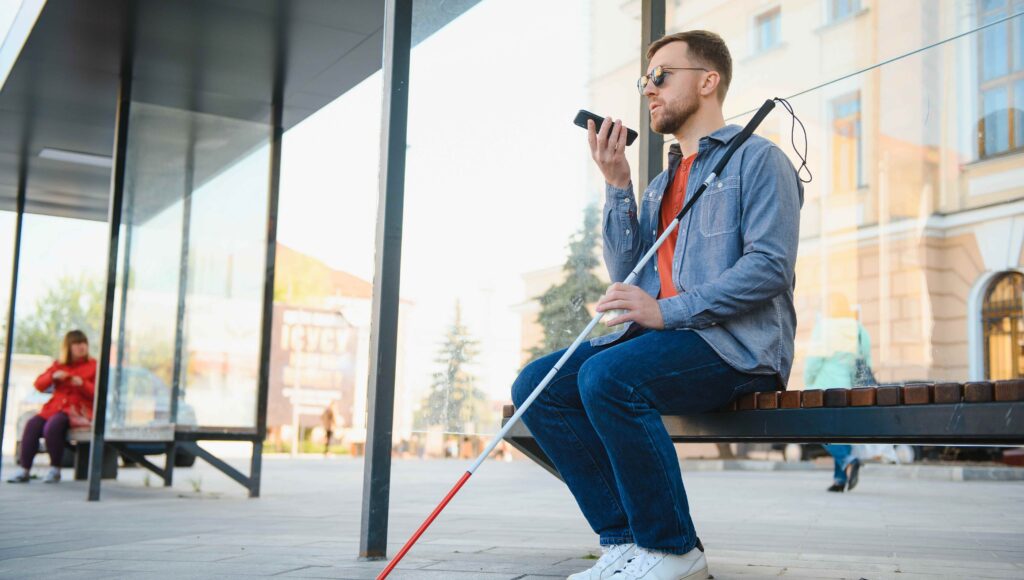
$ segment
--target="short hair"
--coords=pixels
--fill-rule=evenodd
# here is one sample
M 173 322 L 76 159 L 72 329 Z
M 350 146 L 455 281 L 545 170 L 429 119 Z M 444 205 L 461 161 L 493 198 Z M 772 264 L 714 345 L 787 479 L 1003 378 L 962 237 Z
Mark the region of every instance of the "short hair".
M 663 36 L 649 45 L 646 55 L 649 61 L 656 52 L 666 45 L 675 42 L 685 42 L 688 49 L 688 54 L 695 63 L 715 71 L 719 74 L 720 80 L 717 90 L 717 95 L 720 102 L 724 100 L 730 84 L 732 75 L 732 61 L 730 52 L 724 40 L 716 33 L 704 30 L 691 30 Z
M 60 350 L 58 362 L 63 365 L 67 365 L 73 362 L 71 359 L 71 344 L 84 343 L 88 344 L 88 339 L 84 332 L 77 330 L 72 330 L 66 334 L 62 342 Z

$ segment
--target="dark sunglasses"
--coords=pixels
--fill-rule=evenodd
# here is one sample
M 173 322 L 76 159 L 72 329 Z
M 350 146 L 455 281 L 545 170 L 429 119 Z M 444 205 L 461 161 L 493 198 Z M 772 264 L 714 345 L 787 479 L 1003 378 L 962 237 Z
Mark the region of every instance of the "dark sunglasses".
M 709 73 L 709 69 L 701 67 L 667 67 L 657 66 L 650 73 L 640 76 L 637 82 L 638 91 L 642 94 L 649 82 L 656 87 L 660 87 L 663 83 L 665 78 L 671 70 L 697 70 Z

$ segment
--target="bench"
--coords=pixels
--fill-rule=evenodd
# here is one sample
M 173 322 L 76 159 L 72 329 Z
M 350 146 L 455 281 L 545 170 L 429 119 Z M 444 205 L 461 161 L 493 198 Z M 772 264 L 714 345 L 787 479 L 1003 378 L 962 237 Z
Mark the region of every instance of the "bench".
M 257 428 L 200 426 L 165 423 L 156 425 L 115 427 L 108 427 L 104 439 L 101 479 L 116 479 L 118 468 L 118 457 L 122 456 L 155 474 L 164 481 L 164 486 L 171 486 L 175 466 L 182 455 L 190 455 L 192 460 L 182 465 L 191 466 L 197 457 L 202 459 L 227 476 L 249 490 L 250 497 L 258 497 L 260 481 L 260 459 L 263 439 Z M 203 441 L 228 441 L 253 443 L 252 473 L 246 475 L 199 445 Z M 89 480 L 90 450 L 93 438 L 91 428 L 69 429 L 67 439 L 74 449 L 74 466 L 75 480 Z M 164 467 L 160 467 L 150 461 L 138 449 L 138 444 L 163 446 L 166 459 Z
M 662 417 L 673 442 L 814 443 L 898 443 L 944 445 L 1024 445 L 1024 379 L 993 382 L 885 384 L 873 387 L 752 393 L 739 398 L 720 411 L 700 414 Z M 557 471 L 523 423 L 519 422 L 508 431 L 505 440 L 557 477 Z M 505 405 L 503 424 L 514 414 L 514 406 Z

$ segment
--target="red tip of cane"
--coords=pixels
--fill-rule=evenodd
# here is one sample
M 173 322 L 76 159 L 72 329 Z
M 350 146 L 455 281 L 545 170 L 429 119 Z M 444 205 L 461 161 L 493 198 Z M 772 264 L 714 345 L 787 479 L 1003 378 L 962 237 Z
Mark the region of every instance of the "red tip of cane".
M 473 474 L 467 470 L 463 475 L 408 541 L 398 553 L 377 577 L 376 580 L 384 580 L 398 564 L 419 538 L 426 530 L 469 478 Z

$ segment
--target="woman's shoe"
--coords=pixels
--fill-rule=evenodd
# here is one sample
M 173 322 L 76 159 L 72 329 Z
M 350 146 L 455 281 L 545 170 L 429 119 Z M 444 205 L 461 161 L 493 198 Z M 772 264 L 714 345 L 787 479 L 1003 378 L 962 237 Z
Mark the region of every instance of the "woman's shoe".
M 859 470 L 861 466 L 861 462 L 855 458 L 847 468 L 848 479 L 847 490 L 853 490 L 857 485 L 859 478 Z
M 59 483 L 61 479 L 61 473 L 60 468 L 52 467 L 46 475 L 43 480 L 44 483 Z
M 832 492 L 843 492 L 845 488 L 844 484 L 837 483 L 833 483 L 833 485 L 828 488 L 827 487 L 827 491 Z
M 8 483 L 25 483 L 29 482 L 30 478 L 29 471 L 23 468 L 19 467 L 13 476 L 8 479 Z

